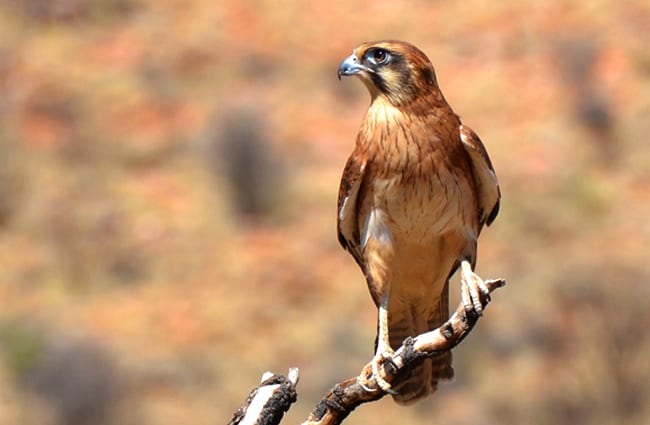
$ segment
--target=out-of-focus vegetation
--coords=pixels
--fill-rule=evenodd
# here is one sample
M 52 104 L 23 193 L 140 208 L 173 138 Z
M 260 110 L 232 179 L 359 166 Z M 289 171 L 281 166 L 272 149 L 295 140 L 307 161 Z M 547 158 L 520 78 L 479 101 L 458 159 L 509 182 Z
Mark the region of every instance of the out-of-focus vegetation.
M 478 269 L 483 276 L 502 276 L 508 280 L 471 336 L 455 352 L 456 382 L 443 386 L 434 397 L 406 409 L 386 400 L 357 410 L 347 423 L 546 424 L 647 424 L 650 420 L 650 267 L 647 260 L 650 243 L 650 52 L 649 48 L 650 4 L 646 1 L 394 2 L 300 2 L 177 0 L 19 0 L 0 4 L 0 424 L 212 424 L 226 421 L 264 371 L 301 367 L 299 402 L 289 413 L 287 424 L 301 420 L 331 384 L 358 373 L 373 351 L 375 312 L 360 272 L 335 239 L 335 202 L 339 177 L 369 99 L 359 82 L 336 80 L 337 65 L 359 42 L 384 38 L 407 39 L 422 48 L 434 62 L 443 91 L 454 108 L 487 144 L 502 183 L 504 208 L 494 225 L 482 234 Z

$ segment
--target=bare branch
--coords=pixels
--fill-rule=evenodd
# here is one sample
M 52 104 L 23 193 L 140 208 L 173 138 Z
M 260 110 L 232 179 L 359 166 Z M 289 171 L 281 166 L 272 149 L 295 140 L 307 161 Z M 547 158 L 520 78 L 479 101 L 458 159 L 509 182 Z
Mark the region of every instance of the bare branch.
M 479 315 L 472 310 L 468 312 L 461 303 L 450 319 L 438 328 L 414 338 L 407 338 L 402 345 L 395 353 L 393 360 L 394 365 L 389 362 L 383 363 L 379 369 L 380 376 L 391 384 L 400 374 L 405 373 L 425 358 L 451 349 L 460 343 L 469 333 L 479 319 Z M 365 389 L 356 378 L 348 379 L 336 385 L 326 394 L 302 425 L 330 425 L 339 424 L 360 404 L 378 400 L 387 394 L 377 384 L 371 372 L 370 362 L 361 373 L 368 377 Z M 485 282 L 491 292 L 505 285 L 505 280 L 499 279 Z M 484 308 L 490 300 L 488 296 L 484 303 Z
M 297 399 L 296 391 L 296 387 L 299 377 L 299 373 L 297 368 L 291 368 L 287 377 L 269 372 L 264 373 L 262 377 L 261 384 L 250 393 L 247 399 L 244 403 L 235 413 L 228 425 L 275 425 L 279 424 L 284 414 Z
M 467 310 L 461 301 L 459 306 L 449 320 L 436 329 L 412 338 L 407 338 L 396 351 L 391 362 L 385 362 L 379 366 L 379 376 L 390 384 L 402 374 L 407 373 L 425 358 L 450 350 L 460 343 L 471 331 L 480 317 L 474 310 Z M 238 409 L 229 425 L 277 425 L 289 407 L 296 399 L 295 387 L 298 380 L 298 369 L 291 369 L 287 378 L 267 372 L 262 379 L 262 384 L 252 391 L 244 405 Z M 368 363 L 360 374 L 365 377 L 363 386 L 359 383 L 357 377 L 351 378 L 337 384 L 325 395 L 302 425 L 331 425 L 340 424 L 355 408 L 364 403 L 378 400 L 388 394 L 379 387 L 371 371 L 373 363 Z M 485 280 L 490 293 L 506 284 L 504 279 Z M 491 300 L 487 295 L 482 301 L 484 308 Z

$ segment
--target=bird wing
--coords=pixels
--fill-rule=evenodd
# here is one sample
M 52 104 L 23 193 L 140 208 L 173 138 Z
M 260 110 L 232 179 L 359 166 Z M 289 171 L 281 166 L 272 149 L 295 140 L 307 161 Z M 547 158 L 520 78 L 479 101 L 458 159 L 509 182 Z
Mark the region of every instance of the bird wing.
M 460 124 L 460 134 L 462 143 L 471 160 L 471 168 L 477 191 L 479 207 L 479 222 L 481 226 L 485 224 L 490 225 L 498 214 L 500 206 L 501 192 L 494 168 L 485 147 L 476 133 L 468 127 Z
M 355 150 L 346 163 L 340 183 L 338 199 L 338 217 L 337 222 L 338 240 L 343 247 L 350 252 L 363 271 L 364 269 L 362 262 L 362 249 L 360 243 L 360 236 L 358 220 L 358 197 L 365 170 L 366 160 L 362 157 Z

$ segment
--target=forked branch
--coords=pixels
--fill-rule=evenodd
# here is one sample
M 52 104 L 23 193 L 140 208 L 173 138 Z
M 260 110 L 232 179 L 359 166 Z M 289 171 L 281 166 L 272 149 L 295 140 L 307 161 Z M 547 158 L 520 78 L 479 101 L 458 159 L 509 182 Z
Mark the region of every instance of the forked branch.
M 438 328 L 413 338 L 407 338 L 397 350 L 391 362 L 384 362 L 379 368 L 379 376 L 390 384 L 401 375 L 407 373 L 425 358 L 450 350 L 460 343 L 471 331 L 480 317 L 474 310 L 469 310 L 461 303 L 452 316 Z M 361 386 L 357 377 L 351 378 L 337 384 L 322 398 L 303 425 L 329 425 L 340 424 L 355 408 L 364 403 L 378 400 L 388 394 L 381 389 L 370 372 L 370 362 L 361 372 L 366 378 Z M 284 411 L 288 409 L 289 405 L 277 403 L 278 409 L 285 409 L 280 412 L 275 411 L 273 400 L 295 400 L 295 385 L 297 381 L 297 370 L 292 369 L 290 379 L 284 379 L 291 384 L 273 387 L 275 392 L 269 392 L 268 398 L 260 402 L 264 408 L 256 410 L 257 416 L 249 414 L 244 422 L 241 411 L 251 404 L 251 396 L 238 411 L 230 424 L 235 425 L 278 425 Z M 490 293 L 506 284 L 504 279 L 485 280 Z M 250 396 L 263 393 L 264 383 L 253 391 Z M 484 308 L 490 300 L 488 296 L 484 301 Z

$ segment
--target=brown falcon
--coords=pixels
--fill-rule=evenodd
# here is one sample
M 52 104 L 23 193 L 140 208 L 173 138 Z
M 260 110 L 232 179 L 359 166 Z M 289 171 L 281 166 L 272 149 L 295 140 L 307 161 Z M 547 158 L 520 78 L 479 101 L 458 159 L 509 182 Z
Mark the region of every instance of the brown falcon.
M 389 359 L 406 337 L 418 335 L 438 327 L 449 318 L 448 286 L 450 277 L 460 268 L 462 301 L 466 309 L 482 314 L 482 301 L 490 294 L 483 281 L 473 272 L 477 257 L 477 240 L 483 227 L 494 220 L 499 210 L 500 190 L 494 170 L 485 148 L 478 136 L 460 121 L 447 102 L 439 88 L 433 66 L 425 54 L 411 44 L 399 41 L 382 41 L 361 44 L 340 64 L 338 76 L 357 76 L 370 92 L 371 102 L 358 134 L 355 148 L 344 167 L 338 198 L 338 237 L 342 246 L 350 252 L 364 273 L 372 297 L 378 308 L 378 332 L 372 370 L 379 385 L 402 404 L 417 400 L 435 391 L 439 380 L 453 377 L 451 353 L 447 352 L 426 360 L 410 375 L 389 384 L 378 375 L 378 365 Z

